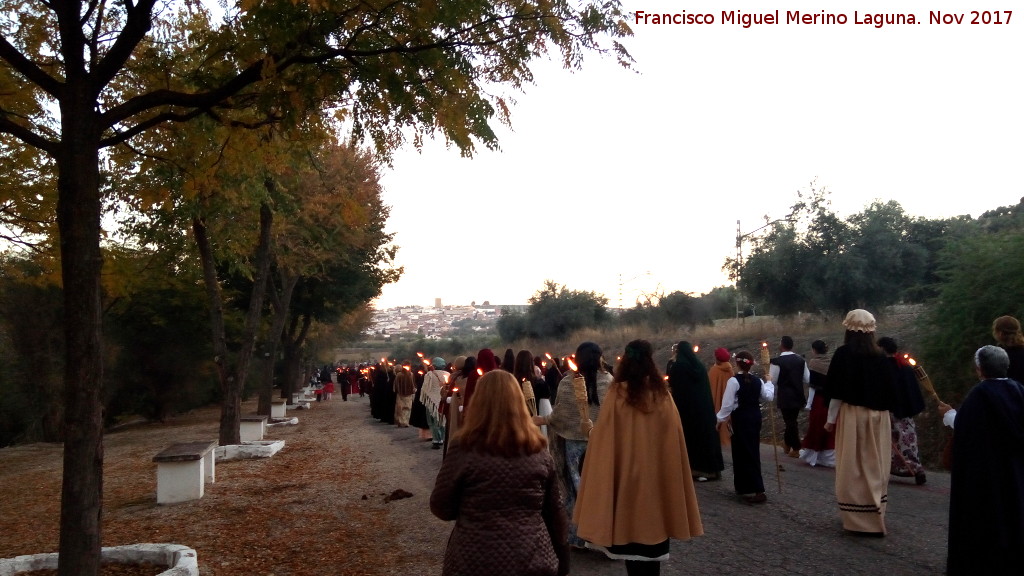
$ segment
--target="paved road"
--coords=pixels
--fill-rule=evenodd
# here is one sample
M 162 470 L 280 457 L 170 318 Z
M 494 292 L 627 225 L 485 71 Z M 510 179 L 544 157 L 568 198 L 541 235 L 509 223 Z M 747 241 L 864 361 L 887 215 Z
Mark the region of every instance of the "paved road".
M 663 576 L 692 575 L 901 575 L 926 576 L 944 574 L 948 514 L 949 474 L 929 471 L 927 485 L 915 486 L 913 479 L 893 478 L 889 486 L 889 504 L 886 517 L 889 534 L 883 538 L 855 536 L 842 531 L 834 496 L 834 471 L 826 468 L 812 468 L 796 459 L 780 455 L 782 493 L 778 491 L 771 445 L 762 445 L 762 463 L 769 502 L 757 506 L 745 504 L 734 495 L 730 451 L 725 449 L 726 469 L 720 481 L 699 483 L 697 489 L 705 535 L 686 542 L 672 541 L 670 560 L 661 567 Z M 403 525 L 429 526 L 429 534 L 406 533 L 407 541 L 426 538 L 434 549 L 442 549 L 451 526 L 431 518 L 425 504 L 440 462 L 440 454 L 414 439 L 415 432 L 375 423 L 368 415 L 364 398 L 343 406 L 347 423 L 374 437 L 364 440 L 374 446 L 373 459 L 381 465 L 382 475 L 392 476 L 399 468 L 416 472 L 402 481 L 416 496 L 394 510 Z M 573 551 L 573 576 L 625 575 L 624 563 L 610 560 L 595 551 Z M 430 565 L 425 573 L 436 573 Z
M 726 470 L 721 481 L 698 483 L 697 489 L 705 535 L 686 542 L 672 541 L 670 560 L 663 566 L 662 574 L 670 576 L 699 574 L 786 575 L 935 575 L 944 573 L 948 514 L 949 474 L 929 471 L 927 484 L 917 487 L 912 479 L 894 478 L 889 483 L 889 503 L 886 516 L 888 535 L 883 538 L 855 536 L 842 530 L 834 495 L 834 471 L 826 468 L 812 468 L 796 459 L 780 455 L 782 493 L 772 471 L 774 463 L 771 446 L 762 444 L 762 463 L 769 502 L 755 506 L 738 501 L 733 490 L 730 453 L 726 450 Z M 625 568 L 595 552 L 574 552 L 573 574 L 622 575 Z

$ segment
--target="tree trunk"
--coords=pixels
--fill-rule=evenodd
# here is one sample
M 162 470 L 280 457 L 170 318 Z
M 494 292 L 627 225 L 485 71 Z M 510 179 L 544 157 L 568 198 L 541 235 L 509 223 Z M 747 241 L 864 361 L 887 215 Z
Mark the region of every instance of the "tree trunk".
M 222 395 L 222 403 L 231 396 L 233 372 L 228 366 L 229 360 L 222 299 L 219 281 L 217 274 L 213 251 L 205 221 L 202 217 L 197 216 L 193 220 L 193 233 L 201 261 L 210 314 L 210 324 L 215 363 Z
M 255 257 L 256 267 L 249 309 L 246 314 L 244 333 L 238 350 L 232 364 L 228 351 L 222 299 L 213 251 L 205 221 L 198 217 L 193 220 L 193 231 L 202 262 L 204 281 L 210 305 L 211 327 L 222 395 L 221 402 L 221 412 L 218 441 L 221 446 L 240 444 L 241 395 L 257 337 L 270 265 L 270 248 L 273 214 L 268 204 L 262 203 L 260 210 L 260 235 Z
M 64 304 L 64 330 L 66 357 L 64 380 L 65 426 L 58 574 L 62 576 L 95 576 L 99 570 L 101 540 L 103 443 L 101 390 L 103 374 L 101 328 L 101 278 L 102 258 L 99 244 L 101 207 L 99 189 L 99 122 L 86 94 L 61 102 L 62 141 L 57 155 L 58 177 L 57 219 L 59 231 Z
M 291 329 L 281 337 L 284 345 L 284 376 L 281 388 L 282 397 L 290 400 L 301 372 L 301 349 L 307 335 L 313 319 L 308 315 L 303 315 L 301 328 L 299 328 L 297 318 L 293 319 Z
M 266 360 L 264 364 L 257 413 L 261 415 L 270 415 L 273 392 L 273 383 L 278 345 L 281 340 L 289 315 L 291 299 L 299 278 L 286 273 L 282 273 L 282 288 L 280 293 L 271 285 L 269 290 L 274 310 L 274 319 L 269 333 L 266 338 L 268 345 Z

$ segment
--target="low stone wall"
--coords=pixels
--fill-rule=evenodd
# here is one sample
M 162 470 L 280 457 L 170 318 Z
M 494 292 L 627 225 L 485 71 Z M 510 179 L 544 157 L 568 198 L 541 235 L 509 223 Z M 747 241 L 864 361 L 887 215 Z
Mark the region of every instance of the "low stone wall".
M 262 458 L 268 458 L 272 456 L 282 449 L 285 444 L 285 440 L 264 440 L 245 442 L 238 445 L 218 446 L 215 451 L 217 461 Z
M 145 543 L 123 546 L 105 547 L 101 549 L 101 563 L 121 563 L 134 564 L 149 563 L 169 567 L 157 576 L 199 576 L 199 571 L 196 551 L 183 545 L 168 544 Z M 58 564 L 58 553 L 46 553 L 31 555 L 19 556 L 7 559 L 0 559 L 0 576 L 12 576 L 37 570 L 56 569 Z

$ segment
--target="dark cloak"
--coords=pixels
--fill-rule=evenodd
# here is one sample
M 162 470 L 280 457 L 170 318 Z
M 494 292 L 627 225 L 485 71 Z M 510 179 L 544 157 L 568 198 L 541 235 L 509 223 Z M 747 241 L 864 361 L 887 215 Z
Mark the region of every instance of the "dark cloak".
M 719 434 L 716 428 L 717 420 L 706 368 L 692 351 L 692 345 L 685 341 L 678 344 L 675 361 L 668 368 L 669 384 L 670 390 L 681 419 L 691 468 L 695 471 L 714 473 L 722 471 L 724 467 Z
M 1024 565 L 1024 385 L 1009 379 L 983 380 L 970 391 L 956 414 L 953 440 L 947 566 L 947 575 L 1018 574 Z

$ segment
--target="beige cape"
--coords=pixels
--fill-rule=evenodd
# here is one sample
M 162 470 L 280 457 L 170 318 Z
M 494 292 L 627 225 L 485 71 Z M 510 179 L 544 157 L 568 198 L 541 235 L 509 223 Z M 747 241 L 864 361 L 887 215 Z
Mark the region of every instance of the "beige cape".
M 670 538 L 684 540 L 703 533 L 680 417 L 671 397 L 667 394 L 656 400 L 652 412 L 645 413 L 626 404 L 625 384 L 613 383 L 602 405 L 601 417 L 591 432 L 573 518 L 581 538 L 602 546 L 620 545 L 629 543 L 656 544 Z

